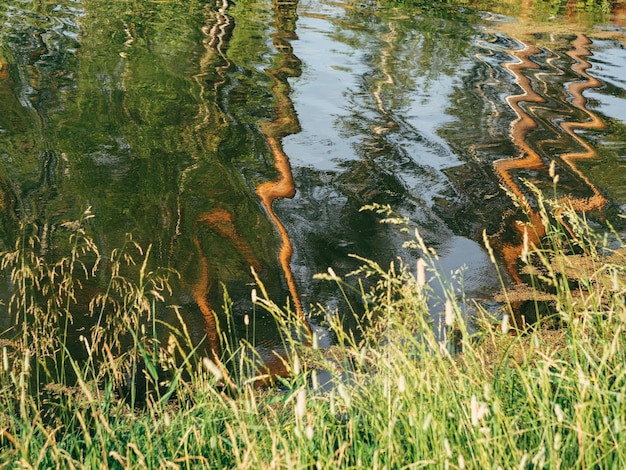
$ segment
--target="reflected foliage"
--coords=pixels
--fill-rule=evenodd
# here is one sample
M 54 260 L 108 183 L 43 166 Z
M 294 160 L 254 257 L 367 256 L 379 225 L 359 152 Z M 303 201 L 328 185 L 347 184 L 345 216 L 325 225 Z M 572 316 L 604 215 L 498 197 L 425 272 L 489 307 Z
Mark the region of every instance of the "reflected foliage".
M 438 2 L 427 0 L 384 0 L 379 3 L 407 7 L 421 8 L 427 11 L 445 10 L 463 7 L 502 14 L 515 17 L 530 15 L 537 19 L 549 20 L 547 16 L 577 16 L 582 19 L 596 21 L 611 12 L 614 3 L 619 3 L 609 0 L 510 0 L 501 1 L 487 0 L 446 0 Z
M 273 118 L 280 97 L 272 91 L 274 79 L 263 70 L 271 66 L 278 51 L 264 40 L 270 27 L 253 15 L 268 7 L 265 3 L 248 10 L 240 4 L 237 21 L 228 10 L 228 3 L 211 5 L 204 2 L 82 2 L 79 10 L 66 5 L 59 10 L 17 2 L 8 8 L 0 34 L 2 73 L 0 77 L 1 103 L 2 180 L 0 184 L 3 245 L 13 246 L 18 218 L 34 219 L 49 247 L 55 244 L 54 234 L 61 222 L 72 219 L 89 205 L 96 215 L 90 228 L 104 255 L 123 243 L 129 231 L 140 245 L 154 244 L 153 264 L 173 267 L 182 274 L 173 302 L 182 306 L 197 341 L 206 333 L 207 307 L 221 308 L 225 287 L 239 305 L 238 316 L 249 310 L 250 266 L 254 266 L 277 300 L 286 298 L 288 292 L 277 254 L 280 243 L 275 225 L 264 210 L 255 190 L 259 183 L 276 178 L 272 153 L 258 124 Z M 271 328 L 261 334 L 271 337 Z M 238 29 L 236 21 L 247 25 Z
M 625 203 L 623 168 L 625 125 L 622 116 L 605 107 L 626 97 L 624 80 L 603 72 L 613 60 L 599 57 L 619 50 L 619 37 L 587 27 L 595 21 L 606 23 L 619 4 L 571 1 L 351 2 L 190 1 L 186 2 L 94 1 L 45 3 L 9 0 L 0 16 L 0 246 L 13 247 L 20 219 L 33 220 L 45 245 L 57 250 L 57 230 L 63 221 L 76 219 L 90 206 L 95 216 L 89 229 L 105 258 L 132 233 L 138 244 L 154 246 L 150 262 L 180 271 L 172 302 L 180 306 L 195 341 L 207 334 L 215 351 L 215 313 L 221 310 L 226 289 L 238 322 L 254 311 L 251 303 L 252 265 L 279 304 L 286 299 L 303 315 L 311 301 L 337 306 L 339 301 L 311 276 L 332 266 L 339 272 L 351 271 L 358 263 L 347 256 L 353 252 L 387 264 L 398 255 L 412 258 L 419 254 L 403 247 L 404 237 L 359 208 L 372 203 L 388 204 L 419 227 L 428 244 L 453 252 L 455 238 L 480 242 L 482 228 L 488 229 L 512 279 L 520 280 L 516 269 L 521 235 L 517 221 L 522 219 L 509 194 L 515 194 L 532 219 L 537 207 L 522 182 L 527 179 L 543 189 L 552 189 L 551 160 L 560 176 L 559 195 L 600 220 L 613 217 Z M 276 344 L 271 319 L 259 318 L 258 343 Z M 493 275 L 480 265 L 473 284 L 477 290 L 494 285 Z M 526 32 L 520 32 L 511 16 L 519 17 Z

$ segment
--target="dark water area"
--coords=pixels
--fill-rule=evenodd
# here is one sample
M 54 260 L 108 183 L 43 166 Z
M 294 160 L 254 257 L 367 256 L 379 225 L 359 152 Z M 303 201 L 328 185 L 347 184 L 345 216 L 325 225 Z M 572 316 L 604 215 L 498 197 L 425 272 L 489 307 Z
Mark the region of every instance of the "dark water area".
M 128 232 L 141 247 L 152 246 L 150 264 L 177 270 L 171 301 L 178 309 L 195 341 L 212 336 L 227 289 L 240 331 L 245 315 L 256 315 L 256 344 L 269 350 L 278 343 L 274 326 L 251 305 L 252 266 L 277 304 L 288 302 L 299 315 L 310 315 L 312 303 L 331 308 L 342 305 L 335 286 L 312 277 L 331 266 L 341 277 L 359 265 L 350 253 L 373 259 L 385 266 L 398 257 L 413 264 L 419 254 L 403 246 L 406 236 L 360 207 L 386 203 L 412 223 L 441 257 L 441 269 L 448 272 L 464 267 L 463 284 L 469 296 L 487 296 L 500 287 L 496 271 L 482 245 L 482 231 L 486 229 L 508 283 L 521 280 L 515 266 L 522 244 L 511 194 L 527 200 L 532 217 L 537 217 L 523 178 L 551 191 L 550 164 L 553 160 L 560 178 L 558 193 L 599 223 L 609 220 L 623 233 L 625 221 L 616 215 L 626 212 L 626 9 L 619 3 L 586 10 L 569 2 L 465 2 L 463 7 L 449 5 L 385 7 L 375 3 L 241 1 L 236 3 L 195 1 L 119 2 L 84 0 L 49 2 L 7 0 L 0 16 L 0 248 L 11 249 L 18 236 L 19 219 L 36 222 L 43 250 L 61 253 L 62 223 L 77 219 L 89 207 L 94 215 L 88 230 L 106 259 L 127 240 Z M 0 308 L 3 329 L 11 325 L 5 302 Z M 2 296 L 8 300 L 13 286 L 4 280 Z M 175 320 L 171 309 L 159 313 L 165 321 Z M 308 319 L 316 330 L 320 320 Z

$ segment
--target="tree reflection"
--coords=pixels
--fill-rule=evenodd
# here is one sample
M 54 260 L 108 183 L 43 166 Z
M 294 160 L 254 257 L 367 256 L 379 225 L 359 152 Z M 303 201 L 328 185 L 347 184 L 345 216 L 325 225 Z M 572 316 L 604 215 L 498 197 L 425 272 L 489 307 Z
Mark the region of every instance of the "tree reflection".
M 275 14 L 274 26 L 277 30 L 272 36 L 274 48 L 280 54 L 280 62 L 275 66 L 265 71 L 273 78 L 272 92 L 276 98 L 276 117 L 273 121 L 261 123 L 261 128 L 273 157 L 278 176 L 276 180 L 263 183 L 257 186 L 256 190 L 264 207 L 278 230 L 281 238 L 281 246 L 279 252 L 279 258 L 296 311 L 306 324 L 302 306 L 297 290 L 290 264 L 293 249 L 290 238 L 284 226 L 275 213 L 272 204 L 277 198 L 292 198 L 295 194 L 295 187 L 288 157 L 282 147 L 282 138 L 300 131 L 300 125 L 290 95 L 291 90 L 287 78 L 300 76 L 300 60 L 294 55 L 290 40 L 296 39 L 297 1 L 284 2 L 275 0 L 273 6 Z
M 602 87 L 602 82 L 586 72 L 592 65 L 584 59 L 591 54 L 587 47 L 592 42 L 583 34 L 578 34 L 572 44 L 574 49 L 566 53 L 576 62 L 571 68 L 582 78 L 578 81 L 573 81 L 568 84 L 568 90 L 572 98 L 571 103 L 583 113 L 588 119 L 587 121 L 565 121 L 560 123 L 562 128 L 583 150 L 563 154 L 559 157 L 566 163 L 580 180 L 592 191 L 593 195 L 585 198 L 578 198 L 573 195 L 567 196 L 567 202 L 576 210 L 582 212 L 602 209 L 608 201 L 596 186 L 578 166 L 577 162 L 582 160 L 598 158 L 597 151 L 576 131 L 585 130 L 602 130 L 608 128 L 603 120 L 587 107 L 587 100 L 583 94 L 587 89 Z
M 291 242 L 272 205 L 277 198 L 293 196 L 293 181 L 280 139 L 300 128 L 289 97 L 288 78 L 299 74 L 299 62 L 289 47 L 294 36 L 297 4 L 275 3 L 275 30 L 271 45 L 265 41 L 270 26 L 254 16 L 256 10 L 238 14 L 247 20 L 243 28 L 237 29 L 228 3 L 166 2 L 146 6 L 135 2 L 98 2 L 86 0 L 81 11 L 64 4 L 58 10 L 71 16 L 57 30 L 18 1 L 11 32 L 2 24 L 3 50 L 0 78 L 2 143 L 4 151 L 0 191 L 3 242 L 10 245 L 15 232 L 11 221 L 30 213 L 41 223 L 43 233 L 54 233 L 59 223 L 80 214 L 87 204 L 93 207 L 92 231 L 105 257 L 122 244 L 128 231 L 140 245 L 153 244 L 151 263 L 179 270 L 173 302 L 179 305 L 195 342 L 207 335 L 209 351 L 219 354 L 218 323 L 228 290 L 236 322 L 252 310 L 250 300 L 251 266 L 258 272 L 273 300 L 280 304 L 289 296 L 301 317 L 303 312 L 290 268 Z M 272 318 L 258 318 L 257 339 L 246 338 L 269 350 L 280 340 Z M 264 73 L 259 64 L 272 56 L 277 62 Z M 177 319 L 167 312 L 158 312 L 167 321 Z M 55 11 L 46 11 L 53 19 Z
M 561 119 L 559 114 L 555 114 L 551 121 L 558 124 L 556 139 L 551 139 L 553 148 L 556 144 L 564 148 L 571 148 L 573 142 L 583 151 L 564 152 L 560 154 L 541 152 L 541 141 L 531 137 L 529 133 L 537 128 L 541 114 L 529 104 L 534 103 L 544 103 L 547 99 L 534 90 L 542 84 L 539 80 L 533 84 L 527 73 L 540 67 L 532 58 L 542 52 L 538 47 L 523 43 L 523 48 L 509 52 L 519 61 L 503 64 L 515 77 L 516 82 L 522 90 L 522 94 L 508 96 L 506 100 L 517 116 L 511 125 L 510 136 L 520 154 L 517 158 L 494 161 L 494 168 L 507 188 L 518 200 L 529 217 L 529 226 L 514 220 L 518 235 L 513 237 L 518 243 L 511 243 L 494 236 L 510 275 L 517 282 L 522 282 L 517 263 L 525 243 L 538 245 L 545 232 L 544 224 L 533 203 L 519 178 L 519 174 L 525 174 L 537 183 L 541 178 L 549 180 L 554 176 L 549 170 L 550 163 L 562 162 L 560 174 L 565 171 L 570 173 L 570 181 L 564 180 L 565 188 L 571 188 L 570 192 L 562 196 L 562 202 L 578 211 L 585 212 L 602 210 L 607 203 L 607 199 L 576 164 L 581 160 L 597 158 L 597 152 L 576 130 L 601 130 L 606 128 L 604 122 L 586 106 L 587 102 L 583 94 L 585 90 L 599 87 L 602 83 L 587 73 L 590 64 L 583 58 L 591 54 L 586 47 L 592 42 L 581 33 L 571 42 L 572 48 L 566 53 L 574 62 L 570 69 L 578 76 L 578 80 L 572 80 L 566 86 L 575 120 Z M 578 111 L 587 120 L 581 121 L 573 111 Z M 511 224 L 511 218 L 505 218 L 505 224 Z M 543 84 L 543 89 L 548 90 L 547 84 Z M 583 196 L 587 191 L 591 196 Z M 566 133 L 559 132 L 559 128 Z
M 201 187 L 210 194 L 219 189 L 220 199 L 214 201 L 215 208 L 196 214 L 193 226 L 194 244 L 199 255 L 198 272 L 193 288 L 193 296 L 204 318 L 206 332 L 212 354 L 219 356 L 221 339 L 217 335 L 220 319 L 213 304 L 219 299 L 213 292 L 218 282 L 240 295 L 241 286 L 253 282 L 249 269 L 254 269 L 272 293 L 279 299 L 281 281 L 277 279 L 281 274 L 274 266 L 277 259 L 293 305 L 304 326 L 308 327 L 290 265 L 292 246 L 288 233 L 273 209 L 274 200 L 294 196 L 295 189 L 288 158 L 282 148 L 281 139 L 299 130 L 299 124 L 290 97 L 289 77 L 300 75 L 300 63 L 293 53 L 290 42 L 295 36 L 296 11 L 297 3 L 276 2 L 274 6 L 276 32 L 272 35 L 273 45 L 279 56 L 275 65 L 265 71 L 272 80 L 271 89 L 275 99 L 275 120 L 261 122 L 260 128 L 269 150 L 277 175 L 277 179 L 257 184 L 256 189 L 261 204 L 280 237 L 278 256 L 272 256 L 266 249 L 259 250 L 258 241 L 272 237 L 273 229 L 262 218 L 262 214 L 247 214 L 248 220 L 243 219 L 240 206 L 242 196 L 229 202 L 224 185 L 236 178 L 226 166 L 219 164 L 210 170 L 223 172 L 221 177 L 208 186 L 197 179 L 199 169 L 203 164 L 201 159 L 185 173 L 180 199 L 182 204 L 189 206 L 191 195 Z M 198 123 L 190 134 L 196 142 L 203 141 L 197 148 L 204 152 L 213 151 L 220 155 L 224 150 L 224 142 L 219 140 L 220 133 L 215 130 L 234 123 L 228 121 L 229 109 L 228 104 L 220 105 L 220 97 L 229 96 L 225 87 L 229 79 L 227 75 L 233 66 L 228 56 L 229 39 L 234 29 L 234 19 L 227 14 L 228 5 L 225 1 L 216 13 L 214 25 L 203 29 L 206 38 L 203 42 L 206 52 L 201 62 L 201 72 L 195 76 L 205 99 L 198 115 Z M 271 375 L 284 373 L 283 361 L 272 352 L 264 356 L 266 372 Z M 215 247 L 208 242 L 215 243 L 215 237 L 208 237 L 206 230 L 219 237 L 222 250 L 227 249 L 232 252 L 231 260 L 221 260 L 216 266 Z M 271 349 L 278 346 L 279 333 L 274 330 L 276 344 L 265 344 Z M 207 135 L 218 139 L 214 145 L 205 140 Z M 253 231 L 243 231 L 244 224 L 253 226 Z M 273 329 L 266 321 L 263 327 Z M 210 200 L 218 195 L 210 195 Z

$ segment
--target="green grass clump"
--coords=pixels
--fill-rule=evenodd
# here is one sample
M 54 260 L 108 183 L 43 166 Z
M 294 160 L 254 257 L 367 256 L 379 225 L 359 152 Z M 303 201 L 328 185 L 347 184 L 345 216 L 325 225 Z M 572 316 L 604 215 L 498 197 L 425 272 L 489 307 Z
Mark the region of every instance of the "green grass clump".
M 516 330 L 508 328 L 512 305 L 506 303 L 500 313 L 491 313 L 467 299 L 433 268 L 437 257 L 416 235 L 421 257 L 415 267 L 396 262 L 388 269 L 366 260 L 354 276 L 369 283 L 340 278 L 331 270 L 320 277 L 335 283 L 341 291 L 356 289 L 362 297 L 363 312 L 358 314 L 358 328 L 347 331 L 343 326 L 345 312 L 323 312 L 337 344 L 329 349 L 319 349 L 315 334 L 309 342 L 299 342 L 293 332 L 301 328 L 298 317 L 278 307 L 261 289 L 255 305 L 271 312 L 284 327 L 285 365 L 290 373 L 277 388 L 256 388 L 257 381 L 232 365 L 251 357 L 246 343 L 230 343 L 222 360 L 197 357 L 183 335 L 174 331 L 168 343 L 142 331 L 141 325 L 154 321 L 154 310 L 163 299 L 164 279 L 146 269 L 147 261 L 137 264 L 140 282 L 122 281 L 121 270 L 111 270 L 109 300 L 101 294 L 90 306 L 111 305 L 137 320 L 125 325 L 132 338 L 130 353 L 112 347 L 103 332 L 87 340 L 95 360 L 80 363 L 67 353 L 59 355 L 60 343 L 50 350 L 38 349 L 36 338 L 46 332 L 28 330 L 4 348 L 0 384 L 0 459 L 7 467 L 108 468 L 626 468 L 626 438 L 626 278 L 623 246 L 615 236 L 594 233 L 584 219 L 554 202 L 541 201 L 540 208 L 549 227 L 542 246 L 528 246 L 523 253 L 537 305 L 543 302 L 541 323 Z M 69 291 L 51 304 L 34 280 L 19 285 L 21 265 L 14 261 L 26 258 L 4 254 L 5 266 L 13 266 L 15 292 L 23 301 L 13 304 L 13 313 L 31 322 L 36 306 L 74 305 Z M 121 370 L 136 370 L 150 390 L 142 407 L 137 407 L 120 393 Z M 73 374 L 49 374 L 49 386 L 32 379 L 36 371 L 61 370 L 61 364 Z M 442 283 L 444 298 L 434 298 L 432 282 Z M 134 363 L 142 362 L 141 369 L 127 368 Z

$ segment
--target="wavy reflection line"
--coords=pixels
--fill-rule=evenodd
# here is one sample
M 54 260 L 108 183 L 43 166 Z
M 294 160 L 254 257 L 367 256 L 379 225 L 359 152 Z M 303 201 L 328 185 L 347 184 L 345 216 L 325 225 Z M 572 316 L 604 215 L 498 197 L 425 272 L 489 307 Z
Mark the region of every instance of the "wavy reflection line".
M 493 56 L 493 51 L 490 50 L 490 46 L 486 40 L 480 40 L 476 43 L 486 52 L 483 54 L 477 52 L 474 56 L 477 61 L 483 64 L 488 76 L 475 84 L 475 89 L 485 103 L 487 103 L 490 107 L 489 111 L 485 113 L 488 121 L 488 127 L 489 133 L 492 139 L 496 137 L 497 133 L 497 129 L 496 125 L 501 113 L 498 106 L 497 102 L 493 99 L 487 96 L 486 89 L 488 87 L 493 87 L 498 85 L 498 81 L 495 76 L 496 70 L 485 57 L 484 55 Z M 475 150 L 475 146 L 471 146 L 472 152 L 473 154 Z
M 540 216 L 531 206 L 519 184 L 511 172 L 517 170 L 546 170 L 546 166 L 540 156 L 527 141 L 528 133 L 537 126 L 536 121 L 525 110 L 521 103 L 545 103 L 545 99 L 533 90 L 530 78 L 523 74 L 525 70 L 540 68 L 531 58 L 541 52 L 537 47 L 522 42 L 522 49 L 508 52 L 519 60 L 515 62 L 503 64 L 514 76 L 523 93 L 507 97 L 506 101 L 517 115 L 510 128 L 510 135 L 513 143 L 520 151 L 520 157 L 494 161 L 494 169 L 507 189 L 513 193 L 529 216 L 532 230 L 528 230 L 528 242 L 536 244 L 545 234 L 545 228 Z M 583 94 L 585 90 L 602 86 L 601 82 L 586 72 L 592 65 L 583 58 L 591 54 L 587 46 L 592 42 L 585 36 L 580 33 L 572 43 L 573 49 L 566 53 L 575 62 L 571 69 L 584 79 L 569 83 L 567 89 L 572 98 L 571 104 L 589 117 L 585 122 L 565 121 L 560 124 L 560 128 L 584 150 L 564 154 L 559 157 L 592 192 L 593 196 L 585 198 L 577 198 L 573 195 L 565 196 L 562 201 L 575 210 L 582 212 L 604 207 L 608 201 L 575 163 L 580 160 L 597 158 L 597 152 L 575 131 L 587 129 L 603 129 L 607 127 L 601 119 L 587 108 L 587 101 Z M 517 261 L 523 249 L 523 243 L 518 244 L 502 244 L 501 251 L 508 272 L 516 282 L 522 282 L 517 268 Z M 523 233 L 526 225 L 516 221 L 516 228 L 519 236 Z
M 528 231 L 529 242 L 536 244 L 545 233 L 545 228 L 538 213 L 533 210 L 524 193 L 512 175 L 513 171 L 521 169 L 531 169 L 538 170 L 545 169 L 545 165 L 539 154 L 527 143 L 527 134 L 538 125 L 520 104 L 525 103 L 542 103 L 546 100 L 533 90 L 530 79 L 522 72 L 529 69 L 539 69 L 539 65 L 530 59 L 541 52 L 537 47 L 521 42 L 523 48 L 508 52 L 517 58 L 516 62 L 502 64 L 502 65 L 514 75 L 515 81 L 522 90 L 522 94 L 507 96 L 506 101 L 518 117 L 511 123 L 510 136 L 513 143 L 519 150 L 521 155 L 516 158 L 498 160 L 494 162 L 494 169 L 506 187 L 513 193 L 529 216 L 533 230 Z M 523 249 L 523 244 L 516 245 L 502 244 L 501 249 L 501 254 L 508 272 L 515 281 L 521 283 L 521 278 L 517 268 L 517 261 Z M 516 220 L 516 229 L 520 235 L 524 233 L 524 226 Z
M 572 97 L 572 104 L 588 116 L 589 120 L 584 122 L 570 121 L 560 123 L 561 128 L 585 150 L 581 152 L 573 152 L 561 155 L 561 159 L 574 171 L 577 176 L 590 187 L 594 195 L 584 199 L 567 197 L 567 202 L 576 210 L 581 212 L 596 209 L 600 209 L 607 204 L 607 200 L 598 189 L 576 165 L 576 161 L 597 158 L 597 153 L 575 130 L 599 129 L 605 129 L 606 125 L 601 119 L 587 108 L 587 101 L 583 94 L 585 90 L 602 86 L 602 82 L 586 72 L 592 65 L 583 58 L 592 55 L 587 47 L 592 42 L 584 35 L 580 33 L 572 43 L 574 49 L 566 53 L 576 62 L 572 69 L 585 80 L 572 82 L 568 85 L 568 90 Z
M 204 37 L 203 44 L 205 52 L 200 62 L 200 73 L 193 76 L 198 85 L 202 96 L 205 94 L 205 82 L 212 83 L 215 91 L 224 83 L 226 72 L 231 67 L 231 62 L 228 58 L 226 52 L 228 41 L 234 27 L 234 22 L 230 16 L 226 13 L 229 6 L 228 0 L 221 0 L 221 5 L 215 12 L 215 21 L 210 28 L 207 24 L 201 28 Z M 198 129 L 205 125 L 209 124 L 213 115 L 207 101 L 204 101 L 199 114 L 202 117 L 196 127 Z M 206 80 L 210 69 L 214 69 L 219 78 L 216 80 Z M 224 124 L 226 119 L 222 117 Z M 218 62 L 215 65 L 216 58 Z
M 213 284 L 213 278 L 210 274 L 208 261 L 202 249 L 200 237 L 197 235 L 198 227 L 196 227 L 194 241 L 197 250 L 200 254 L 200 276 L 193 288 L 193 296 L 204 318 L 207 337 L 212 353 L 217 356 L 220 351 L 217 322 L 215 312 L 207 300 L 207 296 Z M 232 214 L 224 209 L 216 209 L 209 212 L 202 213 L 197 216 L 196 222 L 205 225 L 212 231 L 216 233 L 221 237 L 228 240 L 234 246 L 238 253 L 243 255 L 248 265 L 253 267 L 258 271 L 262 270 L 260 264 L 256 258 L 251 247 L 239 233 L 235 226 Z
M 209 269 L 209 264 L 203 252 L 199 238 L 196 236 L 192 239 L 197 250 L 200 254 L 199 269 L 200 276 L 195 283 L 192 289 L 192 294 L 195 301 L 199 308 L 204 320 L 205 328 L 209 349 L 211 353 L 214 357 L 219 357 L 221 349 L 218 334 L 217 320 L 214 312 L 207 298 L 207 295 L 213 284 L 213 278 L 210 274 Z
M 510 129 L 510 136 L 513 143 L 520 151 L 521 156 L 510 159 L 501 159 L 494 162 L 495 171 L 509 189 L 515 194 L 526 209 L 531 210 L 530 206 L 523 191 L 510 172 L 519 169 L 532 169 L 539 170 L 545 168 L 545 164 L 537 152 L 527 143 L 527 136 L 529 132 L 537 127 L 537 122 L 522 108 L 521 103 L 542 103 L 546 100 L 533 90 L 530 79 L 522 71 L 530 69 L 538 69 L 539 67 L 530 57 L 541 52 L 537 47 L 522 43 L 524 47 L 518 51 L 510 51 L 519 61 L 512 63 L 506 63 L 502 65 L 513 74 L 516 82 L 521 89 L 523 93 L 506 97 L 506 101 L 518 117 L 512 123 Z
M 379 70 L 383 73 L 383 78 L 376 81 L 375 87 L 372 93 L 376 102 L 377 107 L 381 114 L 387 118 L 385 125 L 374 125 L 372 129 L 375 135 L 380 135 L 388 131 L 396 124 L 384 103 L 383 96 L 385 85 L 394 85 L 395 81 L 392 75 L 390 61 L 392 57 L 392 53 L 398 43 L 397 38 L 398 35 L 392 23 L 389 23 L 389 33 L 380 36 L 380 39 L 384 41 L 387 47 L 381 48 L 380 53 L 381 60 Z
M 266 69 L 266 73 L 273 79 L 272 92 L 277 101 L 276 109 L 276 117 L 273 121 L 262 123 L 261 129 L 274 159 L 274 166 L 278 173 L 277 180 L 265 182 L 257 186 L 256 190 L 261 202 L 278 231 L 281 239 L 281 245 L 279 251 L 279 259 L 296 313 L 310 333 L 311 329 L 305 317 L 290 264 L 293 253 L 293 247 L 287 230 L 273 209 L 273 202 L 280 198 L 292 198 L 295 194 L 295 187 L 289 159 L 282 147 L 282 138 L 300 131 L 300 124 L 290 94 L 291 89 L 288 82 L 288 77 L 298 77 L 301 73 L 300 69 L 301 61 L 294 55 L 290 40 L 298 37 L 295 33 L 295 24 L 298 1 L 288 2 L 275 0 L 274 4 L 276 33 L 272 35 L 274 47 L 281 57 L 279 65 L 271 69 Z
M 215 357 L 219 357 L 221 349 L 216 314 L 208 300 L 209 293 L 214 283 L 213 277 L 210 273 L 210 264 L 203 250 L 199 230 L 201 224 L 205 226 L 222 237 L 230 241 L 237 251 L 243 255 L 250 264 L 259 266 L 251 248 L 235 229 L 232 214 L 220 208 L 199 214 L 195 217 L 193 242 L 199 255 L 198 278 L 192 287 L 192 295 L 203 317 L 209 349 Z M 227 0 L 222 0 L 221 5 L 214 13 L 214 22 L 210 28 L 207 24 L 201 30 L 204 37 L 203 44 L 205 51 L 200 61 L 200 73 L 193 75 L 203 98 L 206 94 L 205 82 L 212 83 L 214 91 L 225 82 L 225 75 L 230 65 L 225 52 L 234 23 L 226 11 L 229 5 Z M 207 99 L 202 99 L 198 115 L 199 122 L 195 127 L 196 131 L 210 127 L 218 127 L 210 120 L 218 120 L 218 124 L 225 125 L 225 117 L 220 113 L 212 111 Z M 181 175 L 181 186 L 185 185 L 187 174 L 199 167 L 197 162 Z M 200 148 L 216 151 L 218 142 L 206 141 Z M 181 205 L 179 200 L 176 234 L 180 234 L 182 215 Z M 209 78 L 210 70 L 215 70 L 217 77 L 213 81 Z

